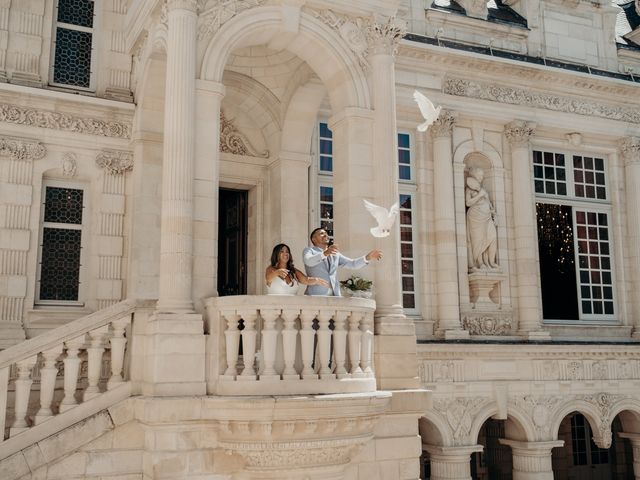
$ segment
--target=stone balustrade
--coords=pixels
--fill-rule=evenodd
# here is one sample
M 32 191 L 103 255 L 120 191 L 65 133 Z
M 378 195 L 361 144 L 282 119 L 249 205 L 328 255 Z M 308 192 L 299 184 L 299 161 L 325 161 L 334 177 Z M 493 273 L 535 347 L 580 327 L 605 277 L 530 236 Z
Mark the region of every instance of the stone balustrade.
M 367 299 L 276 295 L 254 296 L 211 297 L 206 301 L 208 338 L 207 352 L 208 370 L 208 392 L 222 395 L 258 395 L 317 394 L 371 392 L 377 390 L 373 364 L 373 316 L 376 302 Z
M 0 458 L 20 447 L 22 438 L 28 444 L 31 439 L 25 432 L 36 430 L 47 422 L 77 407 L 88 411 L 104 409 L 102 397 L 108 396 L 107 403 L 130 395 L 130 389 L 124 375 L 127 370 L 125 363 L 125 353 L 136 302 L 124 301 L 0 352 L 0 433 Z M 107 377 L 105 382 L 104 357 L 109 359 Z M 86 375 L 86 381 L 78 381 Z

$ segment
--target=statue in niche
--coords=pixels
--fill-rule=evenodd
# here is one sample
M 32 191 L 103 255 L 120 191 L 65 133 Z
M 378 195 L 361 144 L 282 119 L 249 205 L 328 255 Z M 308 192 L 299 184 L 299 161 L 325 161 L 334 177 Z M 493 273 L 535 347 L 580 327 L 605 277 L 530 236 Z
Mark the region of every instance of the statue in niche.
M 498 265 L 496 260 L 497 246 L 497 232 L 495 220 L 495 210 L 492 204 L 487 191 L 483 188 L 484 170 L 478 167 L 471 167 L 468 171 L 465 188 L 465 203 L 467 207 L 466 216 L 468 255 L 469 269 L 476 270 L 496 269 Z

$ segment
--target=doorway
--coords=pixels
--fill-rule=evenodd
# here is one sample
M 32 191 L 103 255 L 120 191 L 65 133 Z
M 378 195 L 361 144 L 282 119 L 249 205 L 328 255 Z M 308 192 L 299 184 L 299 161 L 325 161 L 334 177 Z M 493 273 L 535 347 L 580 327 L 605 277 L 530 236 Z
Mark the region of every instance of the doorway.
M 217 287 L 219 296 L 242 295 L 247 294 L 247 231 L 248 215 L 247 211 L 248 197 L 248 192 L 244 190 L 221 189 L 219 191 L 219 209 L 218 262 Z

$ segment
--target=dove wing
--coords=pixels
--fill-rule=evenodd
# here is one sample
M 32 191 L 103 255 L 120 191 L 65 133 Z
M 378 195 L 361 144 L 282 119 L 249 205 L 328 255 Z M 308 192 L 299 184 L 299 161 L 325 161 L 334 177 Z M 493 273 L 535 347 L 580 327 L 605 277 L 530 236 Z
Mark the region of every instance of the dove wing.
M 421 113 L 425 120 L 432 122 L 437 118 L 436 110 L 431 101 L 424 95 L 416 90 L 415 89 L 413 96 L 414 99 L 417 103 Z
M 394 223 L 399 213 L 399 203 L 397 202 L 393 205 L 392 205 L 388 212 L 387 218 L 386 219 L 386 223 L 385 227 L 387 228 L 391 228 L 391 227 Z
M 374 204 L 364 199 L 363 200 L 365 207 L 375 219 L 379 225 L 384 224 L 386 221 L 389 213 L 387 209 L 383 207 Z

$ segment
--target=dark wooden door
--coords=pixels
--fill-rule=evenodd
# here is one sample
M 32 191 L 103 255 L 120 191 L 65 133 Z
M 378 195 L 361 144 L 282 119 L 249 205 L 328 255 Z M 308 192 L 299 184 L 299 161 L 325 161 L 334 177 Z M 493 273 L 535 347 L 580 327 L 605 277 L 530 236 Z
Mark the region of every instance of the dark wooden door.
M 246 294 L 247 290 L 246 272 L 247 258 L 247 191 L 224 189 L 219 189 L 219 229 L 218 252 L 218 296 L 239 295 Z

